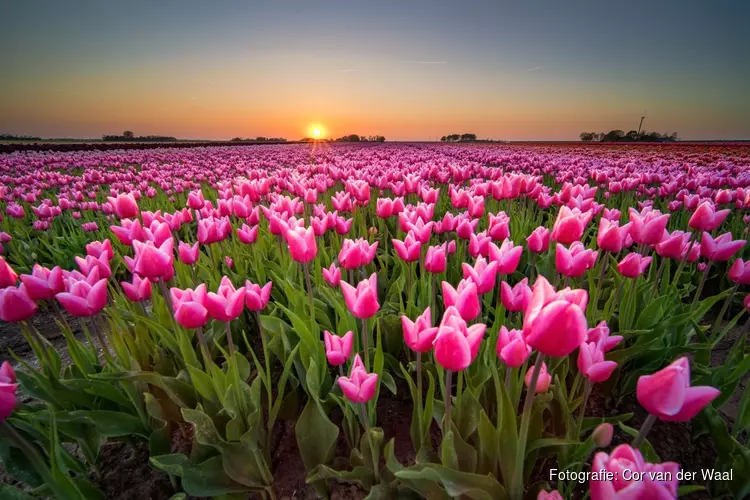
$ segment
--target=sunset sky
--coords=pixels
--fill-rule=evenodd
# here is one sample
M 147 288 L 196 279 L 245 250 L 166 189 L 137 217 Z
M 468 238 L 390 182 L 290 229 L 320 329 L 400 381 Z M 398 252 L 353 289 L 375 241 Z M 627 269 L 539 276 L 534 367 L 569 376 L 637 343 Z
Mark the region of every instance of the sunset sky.
M 223 139 L 263 135 L 300 139 L 314 122 L 322 125 L 328 135 L 381 134 L 392 140 L 429 140 L 451 133 L 475 132 L 479 137 L 514 140 L 575 140 L 581 131 L 635 130 L 644 110 L 648 111 L 644 129 L 678 133 L 682 139 L 750 139 L 750 0 L 629 1 L 625 2 L 549 0 L 503 1 L 413 1 L 409 0 L 285 1 L 58 1 L 6 1 L 0 7 L 0 132 L 53 137 L 95 138 L 129 129 L 140 135 L 172 135 L 180 138 Z

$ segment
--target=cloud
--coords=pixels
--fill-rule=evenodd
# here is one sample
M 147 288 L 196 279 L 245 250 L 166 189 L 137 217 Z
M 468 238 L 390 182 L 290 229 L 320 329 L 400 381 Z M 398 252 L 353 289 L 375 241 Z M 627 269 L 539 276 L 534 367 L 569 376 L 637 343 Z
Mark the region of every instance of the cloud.
M 527 72 L 531 72 L 538 71 L 544 68 L 542 67 L 544 66 L 535 66 L 537 67 L 533 67 L 526 70 Z
M 403 60 L 398 62 L 405 64 L 411 64 L 432 65 L 444 65 L 448 63 L 445 61 L 430 61 L 410 60 Z

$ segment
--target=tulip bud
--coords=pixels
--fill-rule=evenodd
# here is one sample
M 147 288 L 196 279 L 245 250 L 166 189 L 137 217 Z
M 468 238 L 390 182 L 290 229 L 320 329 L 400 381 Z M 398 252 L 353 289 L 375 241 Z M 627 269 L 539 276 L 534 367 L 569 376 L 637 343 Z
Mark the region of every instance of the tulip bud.
M 613 436 L 613 432 L 614 430 L 612 424 L 607 423 L 603 423 L 596 427 L 592 434 L 593 440 L 598 448 L 604 448 L 608 447 L 611 443 Z

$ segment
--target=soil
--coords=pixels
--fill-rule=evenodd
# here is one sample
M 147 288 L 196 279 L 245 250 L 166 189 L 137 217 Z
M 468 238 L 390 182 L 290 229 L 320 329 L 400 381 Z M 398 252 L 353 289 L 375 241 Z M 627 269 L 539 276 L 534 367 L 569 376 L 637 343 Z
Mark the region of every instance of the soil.
M 139 499 L 168 500 L 175 492 L 166 473 L 153 469 L 149 464 L 147 445 L 143 443 L 108 442 L 101 448 L 99 474 L 92 473 L 91 479 L 105 494 L 107 498 L 120 500 Z M 656 422 L 648 438 L 662 461 L 677 461 L 687 470 L 698 471 L 703 468 L 712 468 L 716 459 L 716 451 L 709 435 L 693 439 L 691 423 L 668 423 Z M 305 482 L 306 474 L 297 446 L 293 421 L 280 421 L 275 429 L 272 462 L 277 498 L 285 500 L 310 500 L 318 498 L 314 488 Z M 393 395 L 384 388 L 378 403 L 377 420 L 384 431 L 386 442 L 395 437 L 395 455 L 401 464 L 412 464 L 416 455 L 411 445 L 409 431 L 412 410 L 408 387 L 401 379 L 397 379 L 397 394 Z M 592 393 L 587 414 L 591 416 L 608 416 L 631 412 L 635 415 L 626 425 L 637 429 L 647 416 L 633 395 L 616 404 L 611 397 L 596 391 Z M 15 365 L 15 361 L 7 354 L 10 350 L 33 365 L 34 356 L 16 324 L 1 323 L 0 328 L 0 361 L 8 360 Z M 69 361 L 64 337 L 60 334 L 53 314 L 37 314 L 31 322 L 57 349 L 66 365 Z M 344 484 L 332 484 L 331 498 L 335 500 L 361 500 L 366 494 L 360 487 Z M 734 328 L 716 348 L 712 356 L 712 363 L 720 364 L 735 341 L 741 336 L 742 325 Z M 741 393 L 747 382 L 745 378 L 734 396 L 720 410 L 731 422 L 737 414 L 737 407 Z M 336 456 L 348 456 L 350 451 L 342 434 L 336 448 Z M 65 318 L 78 338 L 84 339 L 79 322 L 66 314 Z M 632 440 L 617 429 L 611 447 Z M 712 498 L 707 492 L 698 492 L 681 498 L 700 500 Z M 440 432 L 436 424 L 432 430 L 433 443 L 436 447 L 440 440 Z M 341 412 L 336 409 L 331 412 L 331 418 L 336 424 L 341 422 Z M 4 472 L 0 465 L 0 482 L 14 483 Z M 533 475 L 544 480 L 549 476 L 545 469 Z

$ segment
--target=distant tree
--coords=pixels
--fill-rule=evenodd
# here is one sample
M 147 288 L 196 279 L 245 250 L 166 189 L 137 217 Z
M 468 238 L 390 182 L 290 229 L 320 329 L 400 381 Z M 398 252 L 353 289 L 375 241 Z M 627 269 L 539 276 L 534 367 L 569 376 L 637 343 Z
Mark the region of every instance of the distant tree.
M 441 142 L 446 142 L 447 138 L 446 136 L 442 136 L 440 139 Z
M 626 135 L 622 130 L 616 129 L 618 130 L 613 130 L 603 135 L 600 140 L 604 142 L 616 142 L 621 140 Z
M 579 135 L 580 140 L 585 142 L 589 142 L 593 141 L 598 139 L 597 138 L 598 134 L 594 132 L 584 132 Z
M 122 136 L 126 139 L 132 139 L 134 138 L 134 134 L 132 131 L 128 130 L 127 130 L 123 132 Z
M 478 139 L 477 138 L 476 134 L 470 133 L 465 133 L 461 135 L 460 140 L 463 142 L 471 141 L 475 141 Z

